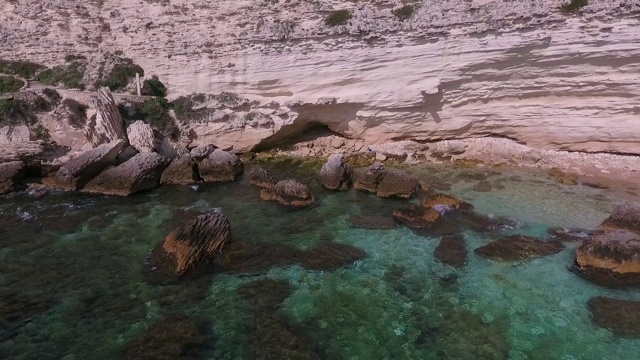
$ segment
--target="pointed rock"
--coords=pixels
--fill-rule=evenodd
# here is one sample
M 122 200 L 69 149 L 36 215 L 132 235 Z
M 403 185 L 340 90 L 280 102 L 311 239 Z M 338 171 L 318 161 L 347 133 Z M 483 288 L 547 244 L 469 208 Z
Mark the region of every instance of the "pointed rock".
M 111 93 L 109 89 L 105 87 L 98 90 L 93 96 L 93 103 L 96 109 L 96 115 L 89 122 L 84 130 L 87 140 L 94 146 L 109 143 L 116 140 L 127 140 L 126 134 L 124 128 L 124 122 Z

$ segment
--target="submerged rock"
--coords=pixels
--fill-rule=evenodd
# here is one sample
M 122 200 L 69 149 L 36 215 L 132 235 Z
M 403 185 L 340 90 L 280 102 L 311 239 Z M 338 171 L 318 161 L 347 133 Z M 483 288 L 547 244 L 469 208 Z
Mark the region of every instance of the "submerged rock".
M 23 176 L 25 167 L 24 163 L 20 161 L 14 161 L 10 162 L 0 163 L 0 195 L 6 194 L 11 192 L 15 190 L 16 183 L 21 180 Z
M 112 195 L 127 196 L 137 192 L 157 187 L 160 181 L 161 175 L 166 166 L 169 164 L 170 160 L 156 153 L 139 153 L 128 161 L 118 166 L 106 170 L 92 180 L 85 186 L 84 191 L 91 193 L 98 193 Z
M 233 181 L 243 172 L 244 166 L 241 160 L 234 154 L 218 149 L 217 149 L 200 162 L 198 166 L 201 178 L 205 181 L 210 182 L 216 182 Z
M 298 262 L 301 257 L 301 251 L 289 246 L 272 242 L 267 243 L 232 242 L 225 247 L 223 252 L 214 259 L 214 266 L 217 270 L 234 274 L 251 275 L 262 274 L 273 268 L 285 267 L 290 266 Z
M 431 228 L 437 221 L 441 219 L 441 213 L 434 209 L 412 205 L 413 206 L 395 210 L 393 214 L 393 217 L 400 222 L 412 228 Z
M 126 144 L 124 140 L 117 140 L 115 141 L 101 145 L 93 149 L 84 152 L 63 165 L 59 169 L 55 178 L 56 185 L 71 190 L 80 190 L 95 177 L 108 167 L 115 164 L 117 156 L 123 149 Z
M 465 212 L 460 221 L 469 228 L 479 232 L 484 232 L 507 231 L 523 228 L 527 225 L 522 221 L 503 217 L 495 217 L 493 216 L 480 214 L 472 211 Z
M 288 206 L 301 207 L 311 205 L 315 200 L 313 195 L 307 186 L 294 180 L 284 180 L 279 182 L 272 188 L 266 188 L 261 191 L 260 195 L 263 200 L 272 201 L 278 201 L 280 204 Z
M 490 243 L 484 246 L 475 249 L 475 253 L 480 256 L 494 260 L 513 261 L 521 261 L 554 254 L 558 253 L 566 248 L 559 240 L 544 241 L 534 238 L 522 235 L 513 235 Z
M 303 267 L 310 270 L 331 270 L 352 264 L 356 261 L 364 259 L 367 255 L 365 251 L 356 247 L 348 245 L 325 242 L 311 250 L 303 253 L 301 262 L 300 262 Z
M 290 285 L 288 281 L 267 279 L 263 279 L 239 286 L 238 293 L 242 299 L 246 301 L 255 309 L 274 309 L 280 306 L 293 292 L 292 286 Z
M 395 228 L 396 224 L 392 218 L 381 216 L 354 215 L 350 217 L 347 221 L 351 227 L 357 228 L 372 229 L 382 230 Z
M 460 269 L 466 265 L 468 255 L 464 237 L 460 235 L 453 235 L 451 236 L 446 236 L 442 237 L 439 244 L 434 251 L 434 256 L 440 261 L 446 264 Z
M 265 360 L 276 359 L 305 360 L 317 360 L 321 359 L 317 351 L 313 342 L 305 338 L 306 332 L 301 329 L 295 329 L 288 323 L 271 312 L 265 311 L 259 311 L 253 319 L 254 325 L 246 351 L 247 359 Z
M 274 178 L 264 169 L 258 166 L 251 174 L 249 180 L 250 184 L 263 188 L 271 188 L 275 186 L 276 182 Z
M 410 198 L 415 197 L 417 190 L 421 187 L 416 177 L 402 170 L 394 169 L 389 169 L 384 176 L 378 185 L 376 194 L 381 197 L 391 197 Z
M 553 168 L 548 171 L 549 175 L 553 177 L 559 182 L 563 184 L 574 185 L 578 184 L 578 175 L 564 172 L 558 168 Z
M 351 185 L 352 169 L 345 161 L 343 154 L 333 154 L 323 166 L 318 174 L 318 181 L 325 187 L 332 190 L 338 190 L 343 191 L 348 190 Z
M 196 218 L 179 227 L 168 235 L 164 241 L 153 249 L 147 261 L 151 272 L 173 276 L 180 278 L 208 263 L 211 263 L 231 240 L 230 224 L 226 216 L 220 212 L 213 212 Z
M 369 192 L 376 193 L 378 185 L 382 180 L 387 171 L 384 165 L 378 162 L 371 165 L 361 174 L 357 178 L 354 184 L 354 189 L 356 190 L 365 191 Z
M 196 163 L 188 154 L 174 159 L 162 173 L 160 183 L 163 184 L 169 184 L 186 185 L 191 184 L 199 180 L 199 177 L 196 168 Z
M 615 207 L 612 213 L 600 226 L 601 229 L 614 229 L 632 231 L 640 235 L 640 204 L 636 203 L 626 203 Z
M 640 337 L 640 302 L 634 301 L 616 299 L 604 297 L 596 297 L 589 300 L 588 305 L 594 323 L 599 326 L 608 329 L 616 335 L 627 337 L 632 337 L 636 338 Z
M 610 287 L 633 287 L 640 286 L 640 235 L 627 231 L 616 230 L 618 231 L 608 231 L 602 234 L 596 235 L 580 243 L 576 249 L 576 261 L 577 265 L 574 270 L 581 276 L 587 280 L 599 285 Z

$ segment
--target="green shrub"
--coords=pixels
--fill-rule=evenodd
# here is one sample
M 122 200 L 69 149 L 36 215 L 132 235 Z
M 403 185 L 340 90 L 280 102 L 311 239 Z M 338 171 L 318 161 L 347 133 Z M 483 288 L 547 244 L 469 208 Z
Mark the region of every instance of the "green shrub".
M 400 8 L 399 8 L 392 11 L 393 15 L 401 21 L 404 21 L 408 19 L 413 15 L 414 11 L 414 7 L 411 5 L 406 5 Z
M 349 19 L 351 19 L 352 16 L 349 10 L 338 10 L 331 12 L 325 19 L 325 24 L 329 26 L 335 26 L 342 25 L 346 24 Z
M 0 73 L 15 75 L 17 75 L 26 79 L 31 79 L 39 72 L 46 69 L 46 67 L 42 65 L 26 61 L 9 61 L 0 59 Z
M 87 118 L 86 110 L 88 109 L 88 106 L 80 103 L 78 101 L 68 98 L 62 102 L 69 113 L 68 119 L 70 124 L 76 127 L 82 127 L 86 124 Z
M 193 108 L 199 103 L 204 103 L 208 97 L 204 94 L 200 93 L 196 93 L 188 96 L 182 96 L 172 102 L 172 106 L 176 117 L 180 120 L 192 120 L 198 118 L 198 114 L 204 110 L 194 110 Z
M 129 83 L 131 78 L 135 78 L 137 72 L 140 76 L 144 76 L 144 70 L 138 65 L 133 63 L 132 59 L 123 59 L 123 62 L 115 65 L 109 73 L 105 77 L 102 73 L 97 83 L 98 87 L 108 87 L 112 91 L 120 91 L 125 89 Z
M 85 70 L 85 65 L 79 61 L 73 61 L 65 66 L 57 66 L 53 68 L 45 70 L 38 74 L 37 79 L 44 84 L 52 86 L 57 86 L 61 85 L 65 88 L 71 88 L 84 89 L 85 87 L 82 81 Z
M 562 5 L 561 9 L 566 12 L 576 12 L 582 8 L 588 5 L 588 0 L 571 0 L 570 3 Z
M 164 130 L 167 126 L 173 122 L 173 120 L 169 114 L 168 115 L 169 104 L 166 99 L 157 97 L 158 98 L 149 99 L 145 101 L 143 105 L 141 110 L 144 115 L 144 120 L 153 127 L 160 131 Z
M 47 142 L 51 141 L 51 137 L 49 132 L 48 129 L 43 126 L 43 125 L 38 123 L 33 126 L 30 130 L 33 135 L 36 139 L 41 140 Z
M 6 76 L 0 76 L 0 95 L 7 93 L 19 91 L 24 85 L 24 82 L 14 77 Z
M 165 97 L 167 93 L 167 89 L 163 83 L 159 80 L 157 76 L 154 75 L 151 79 L 144 81 L 141 90 L 141 95 L 152 96 Z
M 20 124 L 30 125 L 35 123 L 37 119 L 28 103 L 22 100 L 0 100 L 0 127 L 10 125 L 22 125 Z
M 220 103 L 231 107 L 240 105 L 239 104 L 241 99 L 240 98 L 236 93 L 230 92 L 222 92 L 217 98 Z
M 62 98 L 60 94 L 54 89 L 46 88 L 42 91 L 45 96 L 49 98 L 50 101 L 54 104 L 58 104 Z

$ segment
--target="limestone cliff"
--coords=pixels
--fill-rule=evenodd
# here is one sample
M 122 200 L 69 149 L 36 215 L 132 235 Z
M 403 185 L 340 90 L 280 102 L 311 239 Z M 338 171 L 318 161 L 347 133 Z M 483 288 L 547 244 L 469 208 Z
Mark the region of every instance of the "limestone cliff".
M 99 57 L 104 52 L 122 51 L 167 84 L 173 97 L 198 92 L 210 93 L 233 92 L 251 100 L 245 107 L 216 107 L 216 115 L 186 125 L 192 133 L 192 145 L 211 143 L 224 148 L 234 145 L 234 150 L 247 150 L 266 141 L 276 143 L 303 130 L 308 123 L 320 123 L 347 137 L 365 139 L 367 143 L 406 139 L 425 140 L 489 136 L 513 138 L 537 148 L 588 151 L 604 151 L 640 154 L 640 81 L 640 0 L 593 0 L 577 14 L 560 11 L 563 0 L 502 1 L 498 0 L 414 0 L 414 14 L 403 20 L 392 12 L 403 4 L 399 0 L 319 1 L 227 0 L 171 0 L 37 1 L 20 0 L 0 2 L 0 57 L 57 65 L 68 53 Z M 351 17 L 344 25 L 328 26 L 324 20 L 332 10 L 349 9 Z

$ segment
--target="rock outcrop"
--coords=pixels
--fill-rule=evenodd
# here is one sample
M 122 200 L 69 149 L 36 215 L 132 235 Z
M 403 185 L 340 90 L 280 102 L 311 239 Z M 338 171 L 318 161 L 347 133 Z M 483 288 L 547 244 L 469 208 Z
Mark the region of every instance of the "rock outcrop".
M 127 196 L 137 192 L 154 188 L 159 185 L 162 172 L 169 164 L 170 160 L 155 153 L 141 153 L 136 155 L 124 163 L 120 165 L 107 169 L 86 184 L 84 191 L 91 193 L 96 193 L 112 195 Z
M 362 173 L 358 176 L 354 184 L 354 189 L 362 191 L 372 192 L 381 197 L 389 197 L 410 198 L 414 196 L 420 186 L 417 178 L 402 170 L 396 169 L 389 169 L 385 168 L 384 164 L 378 162 L 371 165 Z
M 243 172 L 244 166 L 243 162 L 234 154 L 218 149 L 216 149 L 198 164 L 200 176 L 204 181 L 211 182 L 216 182 L 233 181 Z
M 87 139 L 92 146 L 96 146 L 112 142 L 116 140 L 127 140 L 126 133 L 124 129 L 124 122 L 109 88 L 101 88 L 93 95 L 93 104 L 96 110 L 95 117 L 92 117 L 85 128 L 85 135 Z
M 186 185 L 191 184 L 199 180 L 199 176 L 196 167 L 195 161 L 188 155 L 186 155 L 174 159 L 162 173 L 160 184 L 169 184 Z
M 222 212 L 218 211 L 199 216 L 179 227 L 168 235 L 164 241 L 153 249 L 145 265 L 146 271 L 151 272 L 149 275 L 167 276 L 171 278 L 179 278 L 201 270 L 202 266 L 212 263 L 217 256 L 231 240 L 231 227 L 228 219 Z
M 636 338 L 640 337 L 640 302 L 602 297 L 596 297 L 589 300 L 588 305 L 594 323 L 599 326 L 610 330 L 613 334 L 624 337 L 632 337 Z
M 329 157 L 328 161 L 324 164 L 318 174 L 318 181 L 325 187 L 332 190 L 338 190 L 343 191 L 348 190 L 351 185 L 352 179 L 352 171 L 350 166 L 345 162 L 343 154 L 334 154 Z
M 311 205 L 315 200 L 313 195 L 307 186 L 295 180 L 284 180 L 278 182 L 274 187 L 261 190 L 260 195 L 263 200 L 272 201 L 276 201 L 283 205 L 297 207 L 302 207 Z
M 475 253 L 480 256 L 494 260 L 511 261 L 522 261 L 554 254 L 558 253 L 566 248 L 559 240 L 543 240 L 521 235 L 514 235 L 506 237 L 475 249 Z
M 436 210 L 435 209 L 417 206 L 410 206 L 410 207 L 398 209 L 394 211 L 393 216 L 396 220 L 406 225 L 411 228 L 431 228 L 437 221 L 441 219 L 441 213 Z
M 357 190 L 369 192 L 376 193 L 378 185 L 382 180 L 387 171 L 384 164 L 378 162 L 368 166 L 363 173 L 359 175 L 354 183 L 354 189 Z
M 460 210 L 469 210 L 473 208 L 472 205 L 450 195 L 435 193 L 430 193 L 425 196 L 422 200 L 422 206 L 435 209 L 439 211 Z
M 25 165 L 20 161 L 11 161 L 13 162 L 0 163 L 0 195 L 6 194 L 11 192 L 15 190 L 16 183 L 21 180 L 22 176 L 24 175 L 24 171 Z
M 191 157 L 198 161 L 200 161 L 206 158 L 217 149 L 214 146 L 210 144 L 204 144 L 206 145 L 201 145 L 197 146 L 190 151 L 190 153 Z
M 634 203 L 627 203 L 615 207 L 612 213 L 599 227 L 603 229 L 616 229 L 632 231 L 640 235 L 640 204 Z
M 599 285 L 610 287 L 633 287 L 640 286 L 640 235 L 632 232 L 620 230 L 615 230 L 596 235 L 580 243 L 576 249 L 576 259 L 577 267 L 573 270 L 586 279 Z
M 123 149 L 125 145 L 125 140 L 117 140 L 86 151 L 61 166 L 55 177 L 55 185 L 70 190 L 77 190 L 81 189 L 92 179 L 105 169 L 110 166 L 115 164 L 117 156 Z
M 259 167 L 252 171 L 249 180 L 250 184 L 263 188 L 271 188 L 275 186 L 276 182 L 274 178 L 264 169 Z
M 127 135 L 130 145 L 135 148 L 138 152 L 143 153 L 147 153 L 154 152 L 155 147 L 155 143 L 154 132 L 150 125 L 140 120 L 139 120 L 127 126 Z

